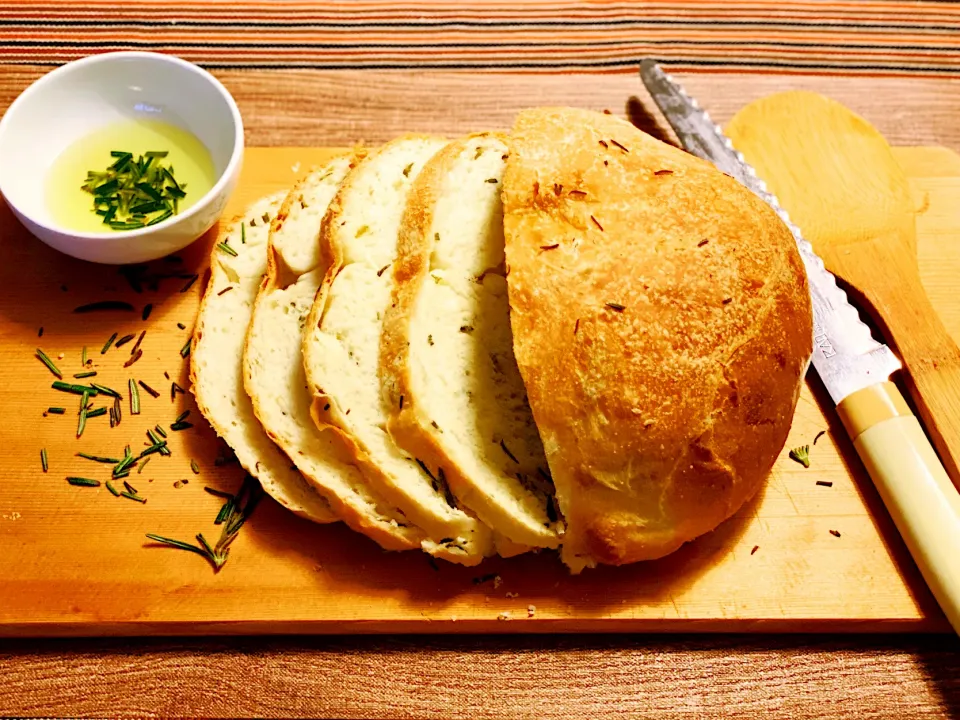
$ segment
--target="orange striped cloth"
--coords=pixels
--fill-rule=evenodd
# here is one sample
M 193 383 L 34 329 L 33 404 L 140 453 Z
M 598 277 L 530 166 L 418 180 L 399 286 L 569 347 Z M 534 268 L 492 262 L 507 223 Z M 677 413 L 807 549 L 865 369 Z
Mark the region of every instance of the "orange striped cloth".
M 542 71 L 633 72 L 641 57 L 653 57 L 679 71 L 725 71 L 842 74 L 960 76 L 960 4 L 948 0 L 686 0 L 635 2 L 619 0 L 478 0 L 468 3 L 435 0 L 307 2 L 288 0 L 73 0 L 0 2 L 0 62 L 53 65 L 90 54 L 121 49 L 143 49 L 173 53 L 211 68 L 432 69 Z

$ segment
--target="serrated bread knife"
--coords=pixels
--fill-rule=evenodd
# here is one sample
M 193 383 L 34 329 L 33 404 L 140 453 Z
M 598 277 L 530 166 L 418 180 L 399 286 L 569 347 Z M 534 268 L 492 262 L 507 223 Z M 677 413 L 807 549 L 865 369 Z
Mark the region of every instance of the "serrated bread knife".
M 908 549 L 952 627 L 960 635 L 960 497 L 933 448 L 890 376 L 902 366 L 888 346 L 876 341 L 832 275 L 756 173 L 700 105 L 653 61 L 643 60 L 640 71 L 641 79 L 687 151 L 709 162 L 747 187 L 774 209 L 793 234 L 806 269 L 812 299 L 814 336 L 812 364 L 836 406 L 841 420 Z

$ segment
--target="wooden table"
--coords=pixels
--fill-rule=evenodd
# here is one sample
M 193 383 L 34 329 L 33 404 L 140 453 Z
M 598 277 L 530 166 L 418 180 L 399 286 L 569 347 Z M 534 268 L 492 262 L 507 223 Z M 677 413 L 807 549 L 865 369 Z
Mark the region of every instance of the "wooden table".
M 602 716 L 701 717 L 757 716 L 794 718 L 877 717 L 919 718 L 960 716 L 959 642 L 951 636 L 895 637 L 748 636 L 469 637 L 457 638 L 388 637 L 162 641 L 142 640 L 12 641 L 0 643 L 0 715 L 120 715 L 406 717 L 536 717 L 589 718 Z M 662 131 L 636 77 L 631 74 L 583 75 L 228 70 L 217 73 L 236 97 L 245 118 L 249 145 L 344 145 L 360 139 L 376 144 L 404 131 L 456 132 L 508 125 L 517 109 L 533 104 L 567 103 L 628 115 L 647 130 Z M 747 76 L 722 73 L 681 77 L 721 122 L 748 100 L 784 88 L 809 88 L 823 91 L 869 117 L 894 145 L 942 144 L 960 151 L 960 80 L 929 78 L 844 78 L 803 76 Z M 0 66 L 0 112 L 43 68 L 27 66 Z

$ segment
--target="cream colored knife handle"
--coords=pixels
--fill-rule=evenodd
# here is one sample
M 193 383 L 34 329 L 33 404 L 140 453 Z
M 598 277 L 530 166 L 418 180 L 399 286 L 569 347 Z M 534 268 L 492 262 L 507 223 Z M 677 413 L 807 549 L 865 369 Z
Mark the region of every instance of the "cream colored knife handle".
M 960 635 L 960 497 L 933 448 L 896 386 L 888 381 L 854 393 L 838 405 L 838 411 L 855 447 L 919 569 L 954 630 Z

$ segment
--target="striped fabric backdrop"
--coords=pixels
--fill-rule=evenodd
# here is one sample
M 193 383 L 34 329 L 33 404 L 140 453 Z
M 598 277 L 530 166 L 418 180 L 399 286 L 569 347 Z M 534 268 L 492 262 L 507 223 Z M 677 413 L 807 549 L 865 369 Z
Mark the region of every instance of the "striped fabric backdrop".
M 842 74 L 960 76 L 960 3 L 911 0 L 687 0 L 632 2 L 614 0 L 418 1 L 380 1 L 298 2 L 287 0 L 172 0 L 77 0 L 0 2 L 0 62 L 51 66 L 92 53 L 123 49 L 146 49 L 173 53 L 211 68 L 446 69 L 524 71 L 632 72 L 641 56 L 655 57 L 677 70 Z

